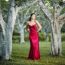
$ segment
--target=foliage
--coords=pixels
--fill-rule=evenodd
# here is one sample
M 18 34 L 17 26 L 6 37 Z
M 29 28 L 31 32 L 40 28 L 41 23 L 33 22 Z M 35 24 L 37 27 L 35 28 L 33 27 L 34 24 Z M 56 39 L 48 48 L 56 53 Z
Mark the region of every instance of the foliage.
M 65 31 L 65 24 L 64 24 L 61 30 L 64 34 Z
M 52 29 L 50 28 L 50 25 L 47 19 L 47 17 L 45 17 L 45 14 L 43 14 L 42 10 L 40 9 L 40 7 L 38 6 L 38 3 L 35 4 L 29 7 L 22 9 L 19 11 L 19 14 L 21 14 L 21 17 L 23 22 L 27 22 L 28 19 L 30 15 L 32 12 L 35 12 L 37 16 L 37 19 L 42 22 L 41 23 L 43 23 L 42 27 L 43 26 L 43 29 L 46 30 L 47 28 L 48 32 L 50 32 L 51 30 L 49 31 L 49 29 Z M 8 14 L 9 2 L 5 1 L 5 0 L 1 0 L 2 10 L 3 11 L 3 17 L 6 23 L 7 22 L 7 14 Z M 15 0 L 16 2 L 15 3 L 16 3 L 16 6 L 18 6 L 18 7 L 21 6 L 22 8 L 23 6 L 27 6 L 28 5 L 28 3 L 34 2 L 35 0 Z M 44 0 L 45 4 L 51 11 L 52 12 L 52 4 L 53 4 L 53 2 L 57 2 L 57 3 L 62 2 L 62 0 Z M 65 12 L 65 8 L 61 12 L 62 15 Z M 18 29 L 15 27 L 16 30 Z M 27 12 L 27 10 L 30 10 Z M 47 27 L 49 27 L 49 29 Z M 16 25 L 16 26 L 18 26 Z M 65 27 L 65 26 L 64 26 Z
M 48 36 L 48 41 L 51 41 L 51 37 L 50 33 L 47 34 L 43 32 L 40 32 L 39 35 L 39 40 L 42 41 L 46 41 L 47 39 Z M 15 32 L 13 35 L 13 39 L 12 37 L 13 41 L 14 44 L 15 42 L 18 43 L 20 43 L 20 34 Z M 29 35 L 26 31 L 25 34 L 24 38 L 26 40 L 24 41 L 29 41 Z M 62 41 L 65 41 L 65 33 L 62 33 L 61 37 L 62 35 Z

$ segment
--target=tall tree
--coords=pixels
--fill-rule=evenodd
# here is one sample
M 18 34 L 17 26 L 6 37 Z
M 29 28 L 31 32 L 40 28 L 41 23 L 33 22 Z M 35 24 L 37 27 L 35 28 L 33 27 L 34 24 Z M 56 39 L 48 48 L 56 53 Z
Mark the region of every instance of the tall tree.
M 5 59 L 9 59 L 10 54 L 11 56 L 12 48 L 12 34 L 15 22 L 16 15 L 15 12 L 15 0 L 9 0 L 10 5 L 9 8 L 8 15 L 6 28 L 5 33 L 6 33 L 5 36 L 6 49 L 5 50 Z
M 0 57 L 4 58 L 5 46 L 4 48 L 5 44 L 4 40 L 5 34 L 5 23 L 3 19 L 3 18 L 2 14 L 3 16 L 2 11 L 1 7 L 2 9 L 1 4 L 1 0 L 0 1 Z
M 9 6 L 8 15 L 6 27 L 5 32 L 5 45 L 6 43 L 5 48 L 5 53 L 4 57 L 5 59 L 9 59 L 11 55 L 12 51 L 12 36 L 13 32 L 16 19 L 17 14 L 19 10 L 30 6 L 37 2 L 37 1 L 32 2 L 34 3 L 28 4 L 27 5 L 22 7 L 20 5 L 19 7 L 15 6 L 15 0 L 9 0 Z
M 61 29 L 64 23 L 65 18 L 65 14 L 60 14 L 63 8 L 63 7 L 59 5 L 60 4 L 54 1 L 54 3 L 53 0 L 52 1 L 52 5 L 53 3 L 52 8 L 53 12 L 52 14 L 51 12 L 45 4 L 44 1 L 45 0 L 41 1 L 43 0 L 38 0 L 39 2 L 39 4 L 42 10 L 45 14 L 49 20 L 51 25 L 51 31 L 52 29 L 51 36 L 51 54 L 54 55 L 61 55 L 62 54 L 62 50 L 61 37 Z
M 1 16 L 1 19 L 0 22 L 1 22 L 1 26 L 3 31 L 2 31 L 4 35 L 4 39 L 3 42 L 5 43 L 2 45 L 3 47 L 2 49 L 3 50 L 4 57 L 3 57 L 4 59 L 9 59 L 12 51 L 12 33 L 13 33 L 14 25 L 15 24 L 16 16 L 19 9 L 18 8 L 15 10 L 15 0 L 9 0 L 9 10 L 8 11 L 7 23 L 5 25 L 4 20 L 3 20 L 2 11 L 1 11 L 1 7 L 0 7 L 0 16 Z M 1 5 L 2 3 L 0 4 Z M 2 35 L 1 36 L 2 36 Z M 1 38 L 2 38 L 2 37 Z

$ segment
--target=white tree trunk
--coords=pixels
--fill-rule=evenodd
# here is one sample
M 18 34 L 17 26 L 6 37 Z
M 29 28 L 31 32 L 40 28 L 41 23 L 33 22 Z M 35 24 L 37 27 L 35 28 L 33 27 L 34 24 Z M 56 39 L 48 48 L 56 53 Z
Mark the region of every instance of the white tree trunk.
M 15 23 L 16 18 L 15 7 L 15 0 L 10 0 L 10 7 L 8 15 L 8 20 L 5 33 L 6 33 L 5 37 L 6 49 L 5 50 L 6 54 L 5 55 L 5 59 L 9 59 L 11 55 L 12 51 L 12 36 Z
M 63 8 L 59 7 L 59 5 L 54 3 L 54 6 L 53 9 L 54 9 L 54 12 L 53 13 L 54 15 L 52 16 L 52 14 L 49 12 L 48 8 L 44 5 L 44 3 L 42 2 L 42 0 L 39 0 L 39 4 L 42 10 L 46 15 L 50 21 L 51 24 L 51 30 L 53 31 L 51 32 L 51 53 L 52 55 L 61 55 L 61 52 L 62 52 L 62 45 L 61 45 L 61 27 L 60 27 L 59 20 L 60 18 L 63 18 L 63 16 L 65 16 L 64 14 L 63 16 L 60 16 L 60 13 L 62 9 Z M 58 7 L 59 7 L 59 8 Z M 59 16 L 60 16 L 60 17 Z M 59 17 L 59 18 L 58 18 Z
M 24 26 L 25 25 L 21 24 L 20 31 L 20 44 L 23 43 L 24 43 Z
M 61 46 L 62 48 L 61 43 L 61 29 L 58 21 L 58 17 L 60 13 L 60 11 L 59 13 L 57 7 L 59 6 L 56 4 L 54 4 L 54 8 L 53 6 L 54 10 L 53 21 L 51 24 L 52 31 L 51 36 L 52 34 L 51 39 L 52 44 L 50 45 L 52 45 L 51 50 L 52 55 L 61 55 L 61 48 L 62 50 Z
M 61 36 L 61 28 L 59 27 L 58 33 L 58 37 L 59 45 L 58 43 L 59 54 L 61 57 L 62 53 L 62 47 Z
M 18 18 L 17 24 L 18 22 L 18 27 L 20 35 L 20 44 L 25 42 L 24 39 L 24 23 L 22 22 L 23 23 L 19 23 L 23 20 L 19 19 Z
M 5 45 L 4 39 L 5 33 L 5 25 L 2 14 L 1 7 L 1 1 L 0 4 L 0 55 L 4 60 L 5 53 L 5 49 L 4 45 Z
M 61 43 L 61 32 L 59 28 L 59 24 L 58 26 L 55 22 L 51 24 L 52 28 L 51 39 L 51 54 L 54 55 L 61 55 L 61 51 L 62 50 L 61 46 L 62 48 Z
M 3 32 L 2 32 L 2 28 L 0 27 L 0 57 L 3 57 L 2 52 L 4 52 L 2 51 L 2 47 L 4 47 L 2 46 L 3 45 Z M 0 25 L 1 26 L 1 25 Z

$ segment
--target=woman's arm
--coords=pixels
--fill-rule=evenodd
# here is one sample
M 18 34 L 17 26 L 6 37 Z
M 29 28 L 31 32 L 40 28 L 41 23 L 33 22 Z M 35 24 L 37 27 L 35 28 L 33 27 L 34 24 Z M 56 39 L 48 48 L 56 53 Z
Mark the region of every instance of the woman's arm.
M 27 22 L 26 27 L 26 29 L 29 33 L 29 26 Z
M 42 28 L 42 27 L 40 23 L 36 20 L 36 23 L 38 27 L 38 33 Z

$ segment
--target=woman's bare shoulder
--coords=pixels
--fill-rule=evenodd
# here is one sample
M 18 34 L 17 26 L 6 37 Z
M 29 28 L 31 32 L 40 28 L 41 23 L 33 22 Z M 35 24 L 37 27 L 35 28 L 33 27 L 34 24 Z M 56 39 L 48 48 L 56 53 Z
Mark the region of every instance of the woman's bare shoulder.
M 27 21 L 27 24 L 29 24 L 29 21 Z

